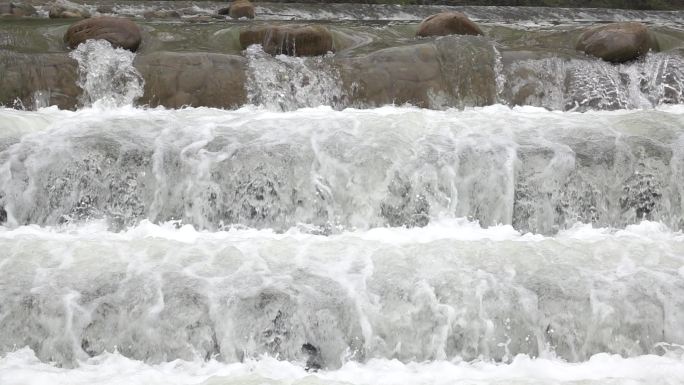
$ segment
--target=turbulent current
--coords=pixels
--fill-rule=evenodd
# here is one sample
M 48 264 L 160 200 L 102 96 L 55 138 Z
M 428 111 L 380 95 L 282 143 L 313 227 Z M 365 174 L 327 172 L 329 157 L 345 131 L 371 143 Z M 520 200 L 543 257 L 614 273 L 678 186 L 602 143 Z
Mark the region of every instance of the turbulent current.
M 598 62 L 543 59 L 525 63 L 524 72 L 533 68 L 546 93 L 535 106 L 425 109 L 407 106 L 349 109 L 329 56 L 311 59 L 270 56 L 254 46 L 245 51 L 248 105 L 238 109 L 134 107 L 145 86 L 132 54 L 92 40 L 69 54 L 77 61 L 80 108 L 70 111 L 36 102 L 37 110 L 0 108 L 0 385 L 50 384 L 359 385 L 525 384 L 622 385 L 684 384 L 684 113 L 679 61 L 655 54 L 635 64 L 618 66 Z M 492 90 L 503 104 L 506 96 L 503 76 Z M 502 55 L 492 47 L 492 68 L 501 74 Z M 608 83 L 624 88 L 609 98 Z M 581 99 L 566 95 L 572 89 L 584 89 Z
M 54 384 L 68 372 L 66 383 L 107 383 L 106 371 L 116 371 L 139 383 L 375 383 L 378 375 L 388 383 L 442 383 L 444 374 L 477 383 L 622 383 L 678 383 L 684 373 L 684 238 L 681 233 L 684 112 L 679 105 L 655 110 L 573 113 L 498 106 L 465 110 L 431 111 L 405 107 L 335 111 L 327 107 L 278 113 L 251 106 L 235 111 L 190 108 L 178 110 L 95 107 L 72 112 L 48 108 L 37 111 L 0 110 L 0 190 L 5 226 L 0 229 L 0 351 L 0 384 L 18 384 L 35 374 Z M 315 375 L 303 369 L 325 368 Z

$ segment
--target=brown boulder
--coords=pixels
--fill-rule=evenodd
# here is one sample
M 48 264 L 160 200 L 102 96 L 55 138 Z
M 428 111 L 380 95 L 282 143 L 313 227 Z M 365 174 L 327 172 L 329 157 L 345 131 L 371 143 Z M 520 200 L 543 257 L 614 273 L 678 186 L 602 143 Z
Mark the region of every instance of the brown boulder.
M 265 52 L 273 55 L 282 54 L 293 56 L 314 56 L 323 55 L 334 50 L 332 35 L 328 29 L 320 25 L 298 26 L 277 26 L 253 27 L 240 31 L 239 39 L 243 50 L 254 44 L 261 44 Z
M 246 0 L 236 0 L 231 3 L 229 9 L 229 14 L 231 18 L 238 19 L 243 17 L 251 19 L 255 18 L 255 10 L 253 6 L 250 1 Z
M 483 35 L 482 30 L 466 16 L 460 12 L 444 12 L 430 16 L 422 21 L 416 34 L 421 37 L 455 35 Z
M 36 11 L 34 7 L 28 4 L 16 4 L 11 2 L 9 3 L 0 3 L 0 16 L 9 16 L 22 17 L 35 15 Z
M 98 17 L 80 21 L 70 26 L 64 36 L 64 40 L 69 48 L 75 48 L 80 44 L 90 39 L 101 39 L 106 40 L 111 43 L 114 47 L 127 49 L 134 52 L 137 50 L 141 42 L 141 32 L 138 26 L 133 22 L 127 19 L 112 17 Z
M 76 8 L 70 8 L 59 5 L 55 5 L 49 8 L 49 18 L 86 18 L 90 17 L 89 12 L 85 10 Z
M 577 44 L 576 49 L 609 62 L 621 63 L 636 59 L 651 50 L 657 51 L 659 48 L 657 42 L 644 24 L 637 22 L 623 22 L 619 23 L 613 23 L 606 25 L 589 29 L 581 35 Z

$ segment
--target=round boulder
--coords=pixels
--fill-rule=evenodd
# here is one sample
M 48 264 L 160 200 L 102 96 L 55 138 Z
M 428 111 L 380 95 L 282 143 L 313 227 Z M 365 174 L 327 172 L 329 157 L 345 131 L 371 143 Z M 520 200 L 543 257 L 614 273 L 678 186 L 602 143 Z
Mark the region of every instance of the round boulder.
M 618 63 L 622 63 L 636 59 L 644 55 L 650 50 L 659 51 L 658 43 L 644 24 L 637 22 L 622 22 L 620 23 L 613 23 L 606 25 L 589 29 L 581 35 L 577 44 L 576 49 L 609 62 Z
M 245 17 L 245 18 L 254 19 L 255 17 L 255 11 L 254 7 L 250 1 L 246 0 L 235 0 L 230 4 L 229 11 L 229 16 L 232 18 L 237 19 Z
M 272 55 L 283 54 L 291 56 L 316 56 L 325 54 L 334 51 L 332 35 L 328 29 L 322 26 L 316 25 L 309 26 L 276 26 L 254 27 L 240 31 L 239 41 L 244 50 L 250 45 L 257 44 L 262 45 L 264 51 Z
M 460 12 L 444 12 L 438 14 L 432 15 L 422 21 L 418 28 L 416 35 L 421 37 L 455 35 L 483 35 L 482 30 L 464 14 Z
M 106 40 L 111 43 L 114 48 L 123 48 L 135 52 L 138 48 L 141 42 L 141 32 L 138 26 L 133 22 L 127 19 L 112 17 L 98 17 L 80 21 L 70 26 L 64 36 L 64 40 L 69 48 L 75 48 L 80 44 L 91 39 L 101 39 Z

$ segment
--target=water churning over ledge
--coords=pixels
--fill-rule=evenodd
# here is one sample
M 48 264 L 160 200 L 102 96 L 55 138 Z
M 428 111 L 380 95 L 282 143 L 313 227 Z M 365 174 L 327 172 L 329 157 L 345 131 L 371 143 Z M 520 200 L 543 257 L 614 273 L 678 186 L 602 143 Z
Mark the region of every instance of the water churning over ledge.
M 335 111 L 325 107 L 281 113 L 251 107 L 232 112 L 206 109 L 163 110 L 91 109 L 74 112 L 45 110 L 20 113 L 4 110 L 4 126 L 10 128 L 21 122 L 34 131 L 9 133 L 4 141 L 14 144 L 0 151 L 0 197 L 12 225 L 34 224 L 51 225 L 106 217 L 116 229 L 147 219 L 156 222 L 179 220 L 205 230 L 239 225 L 283 231 L 304 222 L 327 234 L 342 229 L 366 229 L 379 226 L 423 226 L 438 218 L 468 217 L 484 225 L 511 224 L 518 230 L 550 234 L 580 222 L 604 226 L 622 227 L 645 220 L 661 221 L 674 229 L 683 228 L 682 174 L 684 167 L 683 139 L 684 115 L 679 107 L 658 111 L 561 113 L 532 108 L 509 109 L 500 105 L 481 109 L 437 111 L 392 107 L 370 110 Z
M 144 81 L 141 75 L 133 65 L 136 54 L 121 48 L 113 48 L 110 43 L 104 40 L 89 40 L 76 48 L 68 55 L 78 62 L 78 86 L 84 91 L 80 98 L 81 106 L 89 107 L 98 102 L 104 107 L 117 107 L 131 105 L 143 95 L 143 89 Z

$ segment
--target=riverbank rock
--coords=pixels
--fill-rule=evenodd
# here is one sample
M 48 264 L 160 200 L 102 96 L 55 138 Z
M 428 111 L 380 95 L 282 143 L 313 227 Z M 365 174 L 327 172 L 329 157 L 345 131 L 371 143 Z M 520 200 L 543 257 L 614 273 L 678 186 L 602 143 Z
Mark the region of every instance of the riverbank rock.
M 455 35 L 483 35 L 482 30 L 464 14 L 460 12 L 444 12 L 430 16 L 422 21 L 417 31 L 416 35 L 421 37 Z
M 21 17 L 32 16 L 36 14 L 36 9 L 32 6 L 28 4 L 17 4 L 9 2 L 10 3 L 0 3 L 0 16 L 8 16 Z
M 279 26 L 253 27 L 240 31 L 239 41 L 243 50 L 254 44 L 261 44 L 265 52 L 273 55 L 282 54 L 293 56 L 318 56 L 334 51 L 332 35 L 328 29 L 322 26 L 316 25 L 311 25 L 305 26 L 298 25 L 294 26 Z
M 619 23 L 614 23 L 589 29 L 581 35 L 577 44 L 576 49 L 591 55 L 613 63 L 622 63 L 636 59 L 644 55 L 650 50 L 658 51 L 659 47 L 657 42 L 648 29 L 644 24 L 637 22 L 623 22 Z
M 107 16 L 83 20 L 76 23 L 69 27 L 65 34 L 64 39 L 69 48 L 76 48 L 79 44 L 91 39 L 101 39 L 106 40 L 111 43 L 114 47 L 127 49 L 134 52 L 137 50 L 141 42 L 141 32 L 139 27 L 133 22 L 127 19 Z
M 255 11 L 254 7 L 250 1 L 246 0 L 235 0 L 230 4 L 229 11 L 229 16 L 232 18 L 237 19 L 245 17 L 245 18 L 254 19 L 255 17 Z
M 90 17 L 90 13 L 86 10 L 72 7 L 67 7 L 60 5 L 53 5 L 49 10 L 49 18 L 86 18 Z

